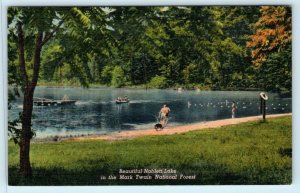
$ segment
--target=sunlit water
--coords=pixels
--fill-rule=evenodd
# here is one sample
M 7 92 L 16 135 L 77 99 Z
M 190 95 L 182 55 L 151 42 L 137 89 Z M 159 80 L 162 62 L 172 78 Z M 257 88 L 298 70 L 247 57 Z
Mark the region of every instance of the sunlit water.
M 238 91 L 184 91 L 180 92 L 172 90 L 161 90 L 153 89 L 149 90 L 135 89 L 122 89 L 100 88 L 91 89 L 75 88 L 56 88 L 38 87 L 35 92 L 35 97 L 42 97 L 52 99 L 60 99 L 66 94 L 72 99 L 77 101 L 74 105 L 64 106 L 34 107 L 34 116 L 32 120 L 33 127 L 37 132 L 37 138 L 41 138 L 45 137 L 58 135 L 59 136 L 97 134 L 112 132 L 116 131 L 142 129 L 152 128 L 157 121 L 157 116 L 159 111 L 163 104 L 167 104 L 171 110 L 169 117 L 169 126 L 179 125 L 191 123 L 222 119 L 231 118 L 231 107 L 232 101 L 236 101 L 237 110 L 236 117 L 243 117 L 256 115 L 260 115 L 260 105 L 259 92 Z M 269 94 L 269 99 L 267 102 L 267 114 L 287 113 L 292 111 L 292 102 L 291 98 L 280 98 L 275 94 Z M 18 101 L 13 104 L 13 108 L 9 112 L 9 120 L 14 120 L 22 109 L 21 101 Z M 114 100 L 119 96 L 125 96 L 126 94 L 131 101 L 127 104 L 116 104 Z

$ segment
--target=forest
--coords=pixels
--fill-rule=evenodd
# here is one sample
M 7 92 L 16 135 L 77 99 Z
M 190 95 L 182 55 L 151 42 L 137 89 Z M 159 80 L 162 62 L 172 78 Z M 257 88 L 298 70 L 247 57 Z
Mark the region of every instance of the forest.
M 50 35 L 52 29 L 58 28 L 41 51 L 40 65 L 38 78 L 40 84 L 45 85 L 52 83 L 65 86 L 72 85 L 82 86 L 95 85 L 103 85 L 115 87 L 134 86 L 145 88 L 161 88 L 180 87 L 191 89 L 196 87 L 206 90 L 263 90 L 285 94 L 291 94 L 291 69 L 292 63 L 291 40 L 291 8 L 286 6 L 211 6 L 175 7 L 147 7 L 27 7 L 19 8 L 13 7 L 8 10 L 9 22 L 9 84 L 21 84 L 23 79 L 20 71 L 17 51 L 18 44 L 15 38 L 17 21 L 20 16 L 28 23 L 28 29 L 25 33 L 25 55 L 24 59 L 27 66 L 28 76 L 32 76 L 34 67 L 34 41 L 38 27 L 32 25 L 40 25 L 43 30 L 44 36 Z

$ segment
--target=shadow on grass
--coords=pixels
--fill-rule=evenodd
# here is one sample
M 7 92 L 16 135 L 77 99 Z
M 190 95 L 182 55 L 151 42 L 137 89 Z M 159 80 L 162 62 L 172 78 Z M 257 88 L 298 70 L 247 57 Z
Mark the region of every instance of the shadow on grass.
M 248 172 L 238 174 L 224 170 L 225 169 L 209 166 L 204 166 L 200 171 L 200 167 L 194 168 L 190 167 L 186 169 L 177 170 L 177 179 L 156 179 L 154 174 L 149 174 L 153 179 L 138 180 L 135 178 L 135 174 L 131 174 L 133 179 L 129 180 L 119 179 L 119 175 L 118 170 L 108 174 L 107 171 L 101 170 L 81 170 L 72 171 L 57 167 L 58 168 L 51 168 L 47 169 L 43 168 L 33 168 L 33 174 L 31 178 L 25 179 L 20 176 L 17 168 L 13 167 L 9 167 L 9 185 L 16 186 L 34 186 L 65 185 L 79 185 L 83 186 L 90 185 L 240 185 L 263 184 L 283 184 L 280 178 L 278 182 L 277 174 L 274 178 L 253 178 L 253 176 L 260 176 L 257 173 L 254 175 Z M 188 180 L 180 179 L 181 174 L 186 176 L 189 175 L 196 175 L 196 179 L 190 179 Z M 100 176 L 108 176 L 113 175 L 118 178 L 115 180 L 102 180 Z M 265 171 L 261 171 L 262 176 Z M 139 174 L 143 176 L 148 174 Z M 170 175 L 169 173 L 164 175 Z M 287 184 L 290 182 L 284 183 Z
M 292 148 L 279 148 L 278 152 L 283 158 L 285 156 L 292 157 Z

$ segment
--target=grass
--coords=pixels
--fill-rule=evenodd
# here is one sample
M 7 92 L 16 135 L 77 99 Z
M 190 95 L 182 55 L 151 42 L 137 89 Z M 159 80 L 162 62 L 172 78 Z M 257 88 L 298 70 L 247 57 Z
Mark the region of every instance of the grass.
M 31 145 L 31 160 L 33 175 L 31 179 L 24 179 L 19 176 L 18 169 L 18 147 L 11 142 L 8 143 L 9 153 L 9 185 L 114 185 L 118 184 L 127 185 L 154 184 L 160 185 L 167 184 L 207 184 L 211 185 L 224 184 L 290 184 L 292 179 L 292 124 L 291 116 L 278 118 L 269 119 L 265 122 L 253 122 L 207 130 L 195 131 L 182 134 L 167 136 L 151 136 L 122 141 L 93 141 L 71 142 L 41 143 Z M 196 175 L 196 180 L 104 180 L 100 180 L 100 176 L 118 175 L 119 169 L 153 169 L 151 168 L 176 170 L 178 175 Z

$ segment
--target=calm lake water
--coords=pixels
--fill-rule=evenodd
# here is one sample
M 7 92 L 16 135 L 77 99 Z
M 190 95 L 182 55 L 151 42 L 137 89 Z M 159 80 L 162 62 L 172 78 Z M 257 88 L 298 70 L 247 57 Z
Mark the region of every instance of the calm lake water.
M 260 115 L 260 105 L 259 92 L 239 91 L 182 91 L 150 89 L 151 90 L 127 89 L 97 88 L 86 89 L 80 88 L 56 88 L 38 87 L 35 92 L 35 97 L 42 97 L 52 99 L 60 99 L 66 94 L 72 99 L 77 101 L 74 105 L 64 106 L 34 107 L 33 127 L 37 132 L 37 138 L 59 135 L 64 136 L 68 135 L 97 134 L 112 132 L 116 131 L 142 129 L 152 128 L 157 121 L 156 117 L 163 104 L 167 104 L 171 110 L 169 117 L 169 126 L 222 119 L 231 118 L 231 102 L 236 101 L 237 110 L 236 117 L 243 117 L 256 115 Z M 281 98 L 275 94 L 269 94 L 269 99 L 267 102 L 267 114 L 287 113 L 292 111 L 292 98 Z M 13 109 L 9 110 L 9 120 L 16 118 L 22 109 L 21 101 L 16 101 L 13 105 Z M 126 96 L 131 100 L 129 104 L 116 104 L 114 100 L 119 96 Z

